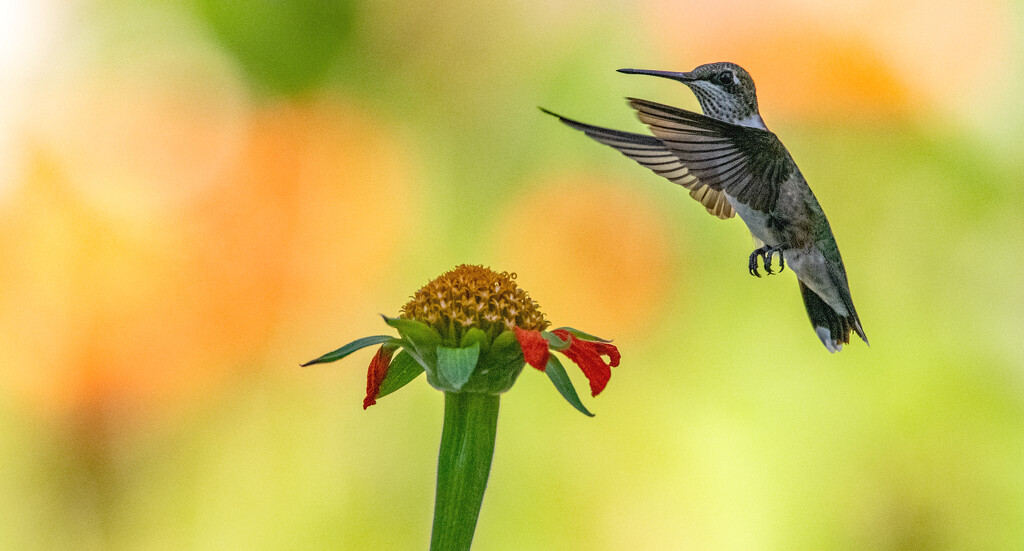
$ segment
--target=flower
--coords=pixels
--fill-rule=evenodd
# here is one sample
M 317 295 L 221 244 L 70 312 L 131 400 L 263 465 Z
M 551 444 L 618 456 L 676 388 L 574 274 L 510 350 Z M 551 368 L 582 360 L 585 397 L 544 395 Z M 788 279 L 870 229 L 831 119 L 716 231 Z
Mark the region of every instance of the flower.
M 620 358 L 617 348 L 607 341 L 568 327 L 547 331 L 549 323 L 534 300 L 515 284 L 515 274 L 495 272 L 481 266 L 461 265 L 431 281 L 415 293 L 396 318 L 383 318 L 400 336 L 378 335 L 361 338 L 303 365 L 332 362 L 365 347 L 380 345 L 368 368 L 364 410 L 379 398 L 401 388 L 425 372 L 428 384 L 445 393 L 444 420 L 439 451 L 434 518 L 430 549 L 470 549 L 493 457 L 500 395 L 510 389 L 527 363 L 547 374 L 559 393 L 580 412 L 593 416 L 582 404 L 561 363 L 551 351 L 559 351 L 580 367 L 589 381 L 593 397 L 603 390 Z
M 515 282 L 516 274 L 507 272 L 497 273 L 481 266 L 461 265 L 429 282 L 412 296 L 410 301 L 403 306 L 400 317 L 424 322 L 439 332 L 443 338 L 450 337 L 457 340 L 472 327 L 481 329 L 490 335 L 495 336 L 505 330 L 512 330 L 517 327 L 533 330 L 542 330 L 550 325 L 526 291 L 518 287 Z
M 579 366 L 590 383 L 592 396 L 599 394 L 607 384 L 613 367 L 619 365 L 620 353 L 610 342 L 569 327 L 546 331 L 550 324 L 526 291 L 516 286 L 514 273 L 498 273 L 482 266 L 460 265 L 429 282 L 412 296 L 395 319 L 384 316 L 384 321 L 398 332 L 400 336 L 379 335 L 362 338 L 303 365 L 333 362 L 361 348 L 380 345 L 369 366 L 364 409 L 376 403 L 377 399 L 397 390 L 425 372 L 429 385 L 444 392 L 498 394 L 510 389 L 526 364 L 546 373 L 562 396 L 581 412 L 592 415 L 581 403 L 563 367 L 551 351 L 560 352 Z

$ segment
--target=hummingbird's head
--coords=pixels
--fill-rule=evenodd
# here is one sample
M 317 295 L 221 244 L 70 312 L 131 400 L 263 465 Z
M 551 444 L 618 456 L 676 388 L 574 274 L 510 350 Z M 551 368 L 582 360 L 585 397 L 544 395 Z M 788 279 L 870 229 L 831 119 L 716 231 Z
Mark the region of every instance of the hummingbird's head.
M 630 74 L 642 74 L 672 79 L 686 84 L 695 94 L 705 115 L 723 121 L 749 126 L 764 126 L 759 116 L 754 82 L 747 71 L 738 65 L 726 61 L 701 65 L 689 72 L 676 72 L 630 69 L 620 69 L 619 72 Z

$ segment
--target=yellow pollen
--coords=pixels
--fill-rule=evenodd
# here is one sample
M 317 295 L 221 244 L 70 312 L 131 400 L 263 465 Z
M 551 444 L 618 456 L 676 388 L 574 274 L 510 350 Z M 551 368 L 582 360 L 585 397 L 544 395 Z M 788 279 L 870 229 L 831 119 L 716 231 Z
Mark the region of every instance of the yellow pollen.
M 480 328 L 492 337 L 515 326 L 531 330 L 545 330 L 549 325 L 536 302 L 531 299 L 527 292 L 517 286 L 514 280 L 517 275 L 507 272 L 497 273 L 483 266 L 461 265 L 429 282 L 412 296 L 410 301 L 402 307 L 400 317 L 421 321 L 435 328 L 443 337 L 459 339 L 470 326 Z

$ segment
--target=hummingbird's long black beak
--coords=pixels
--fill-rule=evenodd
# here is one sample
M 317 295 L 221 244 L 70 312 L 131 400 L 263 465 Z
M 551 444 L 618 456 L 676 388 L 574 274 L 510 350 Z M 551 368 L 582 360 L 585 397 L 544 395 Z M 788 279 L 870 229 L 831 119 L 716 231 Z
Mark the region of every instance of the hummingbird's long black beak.
M 618 69 L 618 72 L 628 74 L 636 74 L 647 75 L 671 79 L 681 82 L 690 82 L 696 80 L 696 79 L 691 72 L 676 72 L 652 70 L 645 70 L 626 68 Z

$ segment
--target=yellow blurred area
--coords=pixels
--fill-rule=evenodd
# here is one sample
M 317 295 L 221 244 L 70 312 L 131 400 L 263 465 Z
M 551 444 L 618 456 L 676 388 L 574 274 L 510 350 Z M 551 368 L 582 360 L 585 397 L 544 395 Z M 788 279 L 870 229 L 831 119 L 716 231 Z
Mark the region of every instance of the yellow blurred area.
M 300 369 L 297 365 L 362 336 L 392 333 L 377 314 L 394 315 L 418 286 L 462 262 L 513 272 L 551 321 L 614 339 L 623 356 L 606 391 L 592 400 L 576 368 L 569 373 L 595 418 L 581 416 L 561 399 L 543 374 L 528 368 L 503 402 L 495 459 L 474 549 L 1021 549 L 1024 545 L 1024 209 L 1020 88 L 1024 83 L 1020 9 L 1000 0 L 973 2 L 662 1 L 402 2 L 125 2 L 0 2 L 0 388 L 0 549 L 424 549 L 429 536 L 442 397 L 420 379 L 362 411 L 368 349 L 335 364 Z M 762 114 L 790 150 L 830 218 L 871 347 L 856 342 L 829 356 L 810 329 L 792 274 L 753 279 L 746 268 L 752 242 L 739 220 L 716 220 L 682 190 L 536 110 L 538 105 L 589 123 L 642 131 L 621 98 L 628 95 L 695 109 L 693 94 L 676 82 L 615 73 L 621 67 L 680 70 L 723 59 L 745 65 L 757 83 Z

